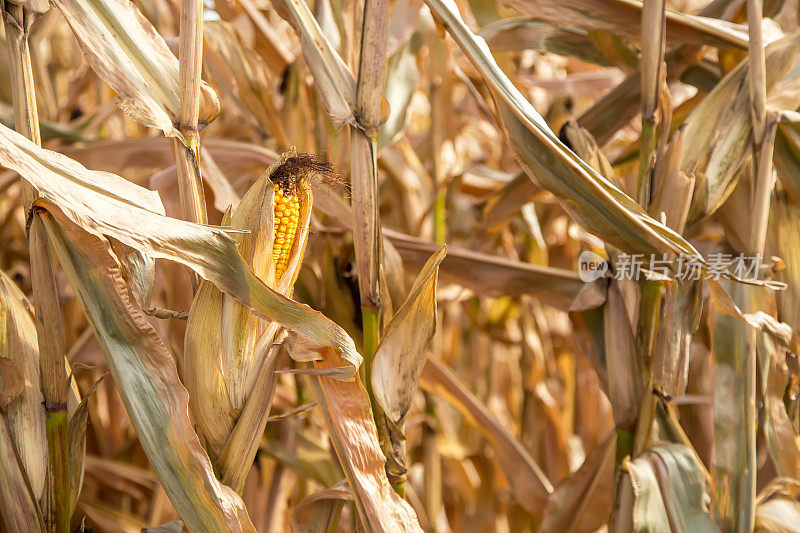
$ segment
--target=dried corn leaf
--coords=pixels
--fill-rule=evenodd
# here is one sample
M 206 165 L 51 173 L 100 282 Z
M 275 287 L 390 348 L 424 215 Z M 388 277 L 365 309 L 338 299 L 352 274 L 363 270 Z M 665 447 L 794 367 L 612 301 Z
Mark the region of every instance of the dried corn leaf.
M 368 395 L 359 378 L 349 382 L 313 375 L 309 377 L 319 407 L 327 425 L 332 443 L 347 478 L 363 527 L 368 531 L 380 532 L 421 531 L 416 515 L 410 505 L 396 494 L 389 483 L 384 470 L 385 459 L 381 450 Z M 339 365 L 338 357 L 334 350 L 326 348 L 322 360 L 314 363 L 314 369 L 325 371 Z
M 108 374 L 104 374 L 101 378 L 97 380 L 87 392 L 70 418 L 68 427 L 69 441 L 70 487 L 71 512 L 74 512 L 80 494 L 84 476 L 84 462 L 86 451 L 86 429 L 89 412 L 88 401 L 94 393 L 97 387 Z
M 502 117 L 512 144 L 523 166 L 534 181 L 557 196 L 568 211 L 590 232 L 629 253 L 651 253 L 657 251 L 670 251 L 699 257 L 699 253 L 680 235 L 648 216 L 640 206 L 567 148 L 552 132 L 546 122 L 499 68 L 485 42 L 470 31 L 461 18 L 453 0 L 425 0 L 437 18 L 443 22 L 464 53 L 482 74 L 498 99 Z
M 640 359 L 625 302 L 622 295 L 618 281 L 612 280 L 608 288 L 606 300 L 603 310 L 603 324 L 604 330 L 606 365 L 608 377 L 608 395 L 612 406 L 615 424 L 623 430 L 632 431 L 636 423 L 643 392 L 643 381 Z
M 26 298 L 13 282 L 4 272 L 0 271 L 0 356 L 12 361 L 21 378 L 22 389 L 18 398 L 6 406 L 2 406 L 9 427 L 13 429 L 13 439 L 22 464 L 34 494 L 37 499 L 42 497 L 47 471 L 47 447 L 45 427 L 44 399 L 41 389 L 38 342 L 32 309 Z
M 586 62 L 604 66 L 610 66 L 612 62 L 595 48 L 587 31 L 579 28 L 554 26 L 540 20 L 524 18 L 506 18 L 486 25 L 481 30 L 480 35 L 485 39 L 494 52 L 510 50 L 518 51 L 531 49 L 579 59 Z
M 40 205 L 47 206 L 60 221 L 70 221 L 77 225 L 65 226 L 78 243 L 82 242 L 84 232 L 112 237 L 129 246 L 156 258 L 170 259 L 189 267 L 222 290 L 238 299 L 260 317 L 276 322 L 303 335 L 318 346 L 331 346 L 340 349 L 349 366 L 329 371 L 344 379 L 351 379 L 362 361 L 352 340 L 343 329 L 316 311 L 294 301 L 271 289 L 253 273 L 237 251 L 234 239 L 222 229 L 194 224 L 163 216 L 163 208 L 156 194 L 110 173 L 90 171 L 65 156 L 40 148 L 15 132 L 0 126 L 0 164 L 18 172 L 37 189 L 40 195 Z
M 617 35 L 623 35 L 637 39 L 641 37 L 642 1 L 633 0 L 504 0 L 505 3 L 523 13 L 560 25 L 567 20 L 571 25 L 593 30 L 605 31 Z M 682 43 L 708 44 L 715 46 L 732 46 L 738 48 L 747 48 L 747 29 L 721 20 L 689 15 L 669 9 L 666 13 L 667 41 Z
M 315 79 L 315 88 L 320 96 L 326 111 L 337 127 L 347 123 L 354 124 L 356 84 L 355 78 L 320 28 L 305 2 L 298 0 L 281 0 L 276 3 L 279 10 L 287 19 L 299 35 L 304 57 Z
M 485 296 L 506 296 L 526 294 L 533 294 L 550 304 L 562 309 L 567 310 L 586 284 L 580 280 L 575 272 L 558 268 L 541 266 L 512 260 L 499 256 L 475 252 L 451 245 L 440 267 L 440 271 L 443 281 L 459 284 Z M 384 233 L 394 244 L 404 261 L 417 266 L 422 267 L 430 256 L 439 248 L 437 244 L 386 229 Z
M 436 293 L 438 268 L 446 254 L 446 247 L 442 246 L 426 263 L 420 272 L 406 300 L 400 307 L 384 330 L 383 337 L 374 355 L 371 374 L 373 392 L 383 411 L 392 422 L 399 425 L 409 409 L 425 364 L 425 350 L 436 329 L 437 320 Z
M 800 521 L 800 483 L 795 479 L 779 478 L 774 480 L 759 494 L 756 511 L 754 531 L 758 533 L 791 533 L 797 529 L 797 525 Z
M 18 455 L 14 438 L 10 431 L 10 427 L 4 415 L 0 411 L 0 525 L 4 525 L 10 531 L 15 529 L 20 531 L 45 532 L 44 522 L 35 498 L 32 492 Z M 6 381 L 10 379 L 7 374 L 18 370 L 11 370 L 9 365 L 0 362 L 0 397 L 5 396 Z M 1 358 L 0 361 L 10 361 L 6 358 Z M 46 455 L 41 456 L 46 459 Z
M 133 3 L 122 0 L 55 0 L 54 4 L 62 13 L 72 29 L 91 67 L 117 94 L 117 104 L 130 116 L 144 125 L 159 128 L 168 136 L 177 137 L 181 134 L 173 126 L 179 115 L 179 77 L 178 60 L 172 53 L 163 39 Z M 215 92 L 206 84 L 202 84 L 200 99 L 200 124 L 208 124 L 219 114 L 219 105 Z
M 694 176 L 696 180 L 689 216 L 689 223 L 695 222 L 701 218 L 717 210 L 733 191 L 736 184 L 737 171 L 750 151 L 752 121 L 750 113 L 749 66 L 745 60 L 716 85 L 713 91 L 695 108 L 687 119 L 680 168 L 688 176 Z M 796 68 L 800 43 L 799 33 L 770 44 L 765 52 L 767 94 L 777 93 L 782 85 L 789 84 L 796 79 Z M 800 93 L 794 91 L 789 99 L 781 98 L 783 109 L 793 109 L 800 105 Z
M 188 395 L 178 377 L 173 357 L 133 300 L 122 278 L 116 259 L 107 240 L 84 232 L 80 250 L 69 241 L 65 232 L 49 218 L 42 218 L 49 236 L 71 285 L 79 295 L 83 309 L 106 356 L 110 369 L 139 439 L 161 483 L 187 527 L 200 531 L 255 531 L 241 500 L 232 490 L 217 481 L 208 458 L 192 428 L 188 415 Z
M 511 490 L 520 506 L 530 513 L 535 513 L 544 507 L 553 489 L 549 481 L 521 444 L 474 395 L 467 390 L 465 386 L 451 370 L 436 360 L 428 359 L 424 368 L 421 380 L 422 388 L 440 396 L 471 420 L 493 446 L 497 452 L 496 459 L 500 464 L 511 486 Z

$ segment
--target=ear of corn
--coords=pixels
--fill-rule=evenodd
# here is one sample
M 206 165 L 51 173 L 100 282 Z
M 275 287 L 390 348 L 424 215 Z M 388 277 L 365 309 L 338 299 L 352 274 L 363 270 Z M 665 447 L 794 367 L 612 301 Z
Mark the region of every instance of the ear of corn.
M 272 256 L 275 267 L 275 280 L 279 281 L 289 265 L 289 259 L 295 243 L 300 215 L 299 197 L 291 190 L 284 191 L 280 184 L 275 183 L 274 187 L 275 191 L 274 198 L 274 224 L 275 230 Z
M 248 440 L 250 433 L 236 428 L 249 401 L 263 402 L 265 399 L 252 398 L 257 392 L 255 386 L 263 360 L 281 328 L 253 315 L 248 308 L 232 297 L 222 293 L 209 282 L 203 281 L 192 305 L 186 332 L 184 381 L 190 392 L 190 404 L 199 427 L 215 457 L 224 462 L 231 455 L 222 451 L 231 448 L 246 448 L 230 441 L 240 439 Z M 311 194 L 306 183 L 307 169 L 295 162 L 304 157 L 291 150 L 280 157 L 248 191 L 225 224 L 247 232 L 236 235 L 238 251 L 256 275 L 275 291 L 290 296 L 299 271 L 307 237 L 310 214 Z M 226 477 L 237 477 L 235 473 L 228 472 L 224 463 L 217 466 Z M 252 430 L 257 432 L 260 421 L 255 420 Z

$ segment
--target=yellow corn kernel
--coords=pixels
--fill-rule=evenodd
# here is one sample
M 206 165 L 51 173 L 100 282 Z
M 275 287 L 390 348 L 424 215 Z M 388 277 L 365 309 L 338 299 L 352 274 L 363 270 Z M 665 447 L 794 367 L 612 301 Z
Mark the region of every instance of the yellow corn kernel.
M 299 201 L 296 194 L 284 193 L 280 186 L 276 183 L 274 199 L 274 213 L 275 235 L 273 247 L 273 262 L 275 266 L 276 281 L 279 280 L 288 267 L 292 249 L 294 245 L 299 218 Z

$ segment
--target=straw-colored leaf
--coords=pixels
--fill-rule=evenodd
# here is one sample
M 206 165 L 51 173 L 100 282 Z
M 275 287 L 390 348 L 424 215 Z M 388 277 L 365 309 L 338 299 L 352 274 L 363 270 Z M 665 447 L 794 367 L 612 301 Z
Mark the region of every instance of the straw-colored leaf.
M 316 88 L 319 93 L 326 111 L 337 127 L 347 123 L 354 123 L 355 108 L 356 80 L 317 23 L 305 2 L 298 0 L 281 0 L 277 5 L 286 15 L 288 20 L 298 34 L 303 50 L 303 56 L 315 78 Z
M 96 390 L 97 387 L 108 374 L 104 374 L 100 379 L 96 381 L 83 397 L 76 410 L 72 415 L 69 421 L 69 450 L 70 472 L 70 490 L 71 510 L 74 512 L 82 487 L 84 475 L 84 462 L 86 451 L 86 432 L 89 413 L 89 409 L 88 402 Z
M 104 238 L 83 233 L 81 248 L 76 248 L 52 219 L 43 218 L 48 234 L 71 284 L 79 294 L 81 303 L 107 359 L 112 374 L 138 436 L 151 464 L 174 505 L 189 528 L 204 531 L 255 531 L 242 502 L 233 491 L 216 480 L 209 460 L 192 428 L 188 415 L 188 396 L 178 377 L 173 357 L 130 296 L 108 242 Z
M 469 30 L 461 18 L 457 8 L 451 0 L 427 0 L 426 2 L 438 19 L 442 21 L 465 54 L 482 74 L 498 99 L 503 121 L 518 157 L 531 178 L 558 197 L 564 206 L 587 230 L 627 252 L 651 253 L 655 251 L 671 251 L 700 257 L 699 253 L 680 235 L 648 216 L 640 206 L 568 149 L 552 132 L 546 122 L 499 68 L 485 42 Z
M 504 0 L 504 2 L 525 14 L 531 15 L 555 24 L 562 24 L 566 19 L 572 25 L 589 29 L 611 32 L 616 35 L 622 34 L 634 38 L 640 38 L 640 24 L 643 1 L 635 0 L 539 0 L 535 2 L 528 0 Z M 717 46 L 733 46 L 739 48 L 747 48 L 747 31 L 741 27 L 721 20 L 690 15 L 669 9 L 666 14 L 668 40 L 672 42 L 706 44 Z
M 762 492 L 759 496 L 756 508 L 755 524 L 754 531 L 760 533 L 790 533 L 795 530 L 800 520 L 800 483 L 796 479 L 778 478 L 771 482 Z
M 293 510 L 291 522 L 293 532 L 300 533 L 327 532 L 335 527 L 340 512 L 345 503 L 352 501 L 352 495 L 346 481 L 342 481 L 335 486 L 315 492 L 304 499 Z
M 35 497 L 32 493 L 16 448 L 16 444 L 5 415 L 0 411 L 0 524 L 8 528 L 18 528 L 22 531 L 45 532 L 45 525 Z M 21 379 L 21 375 L 8 358 L 0 358 L 0 397 L 8 397 L 12 391 L 6 391 L 12 378 L 9 373 L 16 372 L 15 381 Z M 21 391 L 21 382 L 16 385 L 16 391 Z
M 579 469 L 557 485 L 550 497 L 545 511 L 541 529 L 543 533 L 549 532 L 594 531 L 606 523 L 611 512 L 614 476 L 614 457 L 616 449 L 616 434 L 612 432 L 603 443 L 590 451 Z
M 688 118 L 683 146 L 680 169 L 688 176 L 695 176 L 696 182 L 689 218 L 690 223 L 716 211 L 733 190 L 738 170 L 749 152 L 752 121 L 749 111 L 750 99 L 748 83 L 749 69 L 747 61 L 743 61 L 738 67 L 731 71 L 695 109 Z M 780 86 L 791 82 L 786 77 L 795 78 L 794 68 L 798 62 L 798 46 L 800 35 L 795 34 L 768 45 L 765 54 L 767 76 L 766 80 L 768 93 L 774 93 Z M 793 109 L 800 104 L 800 97 L 797 92 L 789 92 L 789 100 L 781 102 L 785 109 Z
M 12 362 L 21 379 L 21 387 L 20 396 L 8 405 L 2 406 L 9 427 L 13 429 L 13 439 L 21 461 L 36 498 L 40 498 L 45 484 L 47 469 L 47 445 L 45 433 L 45 417 L 39 365 L 39 356 L 37 336 L 31 307 L 27 300 L 14 283 L 4 272 L 0 271 L 0 357 L 6 358 Z
M 387 326 L 372 362 L 372 385 L 375 396 L 383 411 L 391 421 L 399 425 L 409 409 L 425 364 L 425 350 L 436 329 L 437 318 L 436 301 L 437 276 L 439 265 L 446 255 L 446 247 L 442 246 L 427 262 L 420 272 L 406 300 L 396 312 Z
M 385 459 L 381 450 L 367 393 L 358 377 L 351 382 L 313 375 L 309 377 L 319 407 L 327 425 L 332 443 L 346 476 L 363 527 L 368 531 L 398 532 L 403 531 L 421 531 L 415 514 L 410 505 L 396 494 L 389 483 L 384 470 Z M 313 364 L 316 371 L 334 368 L 341 363 L 333 350 L 326 348 L 321 360 Z
M 118 105 L 128 114 L 142 124 L 160 129 L 168 136 L 179 136 L 178 132 L 173 125 L 179 117 L 179 76 L 178 61 L 162 38 L 134 4 L 123 0 L 57 0 L 53 3 L 62 13 L 72 29 L 91 67 L 118 95 Z M 203 125 L 210 122 L 219 114 L 219 104 L 213 90 L 208 85 L 202 84 L 199 120 Z

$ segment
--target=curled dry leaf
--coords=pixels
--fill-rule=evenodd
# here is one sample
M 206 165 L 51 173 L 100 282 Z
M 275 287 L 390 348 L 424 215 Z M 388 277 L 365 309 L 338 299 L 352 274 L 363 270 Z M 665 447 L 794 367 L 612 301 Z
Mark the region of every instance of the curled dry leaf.
M 376 398 L 383 411 L 392 422 L 399 424 L 405 416 L 410 406 L 425 364 L 425 350 L 436 329 L 437 318 L 436 297 L 437 277 L 439 265 L 446 255 L 446 247 L 442 246 L 427 262 L 417 277 L 407 299 L 399 308 L 387 326 L 373 359 L 371 370 L 372 387 Z
M 384 470 L 385 459 L 380 446 L 368 395 L 357 375 L 351 383 L 322 376 L 312 375 L 309 377 L 318 405 L 327 425 L 332 443 L 351 489 L 362 525 L 368 531 L 384 532 L 421 531 L 414 511 L 408 503 L 396 494 L 389 483 Z M 338 355 L 331 348 L 325 348 L 320 361 L 314 362 L 314 370 L 326 371 L 341 365 Z
M 352 495 L 346 479 L 332 487 L 315 492 L 304 499 L 297 505 L 292 513 L 291 524 L 293 532 L 298 533 L 326 532 L 331 530 L 335 527 L 339 513 L 344 504 L 352 500 Z
M 595 531 L 607 522 L 611 513 L 614 484 L 614 460 L 616 448 L 616 433 L 612 432 L 604 442 L 590 451 L 579 469 L 559 483 L 549 498 L 541 527 L 542 532 L 562 533 Z
M 678 531 L 715 532 L 720 530 L 709 515 L 709 502 L 708 481 L 694 454 L 687 446 L 672 444 L 661 444 L 632 461 L 626 460 L 623 465 L 624 477 L 615 531 Z
M 161 129 L 166 136 L 179 137 L 180 133 L 174 128 L 179 116 L 179 75 L 178 60 L 172 53 L 163 39 L 133 3 L 122 0 L 54 0 L 54 4 L 64 15 L 80 45 L 90 66 L 118 95 L 117 104 L 130 116 L 144 125 Z M 200 124 L 208 124 L 219 114 L 219 104 L 215 92 L 203 82 L 200 93 Z

